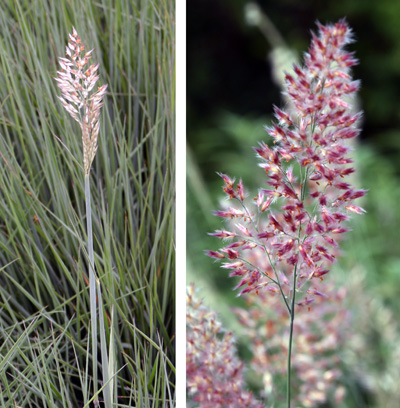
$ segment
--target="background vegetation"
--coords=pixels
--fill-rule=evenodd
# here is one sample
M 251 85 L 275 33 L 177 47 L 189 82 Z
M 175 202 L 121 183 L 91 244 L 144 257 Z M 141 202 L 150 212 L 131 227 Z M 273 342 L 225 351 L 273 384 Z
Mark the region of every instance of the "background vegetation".
M 91 174 L 93 219 L 96 273 L 102 284 L 106 336 L 115 362 L 114 407 L 168 407 L 174 405 L 175 358 L 174 345 L 174 216 L 174 127 L 174 2 L 169 0 L 154 1 L 68 0 L 48 1 L 4 0 L 0 9 L 0 370 L 0 407 L 92 407 L 89 336 L 89 300 L 81 137 L 78 126 L 65 111 L 57 97 L 59 91 L 54 80 L 58 66 L 57 57 L 64 54 L 69 32 L 75 26 L 85 45 L 95 48 L 93 60 L 100 63 L 101 84 L 109 83 L 101 116 L 99 146 Z
M 362 205 L 368 212 L 364 217 L 355 217 L 351 224 L 352 231 L 342 245 L 344 255 L 332 272 L 340 286 L 345 285 L 349 291 L 347 303 L 354 317 L 354 326 L 345 349 L 338 351 L 343 363 L 343 382 L 347 389 L 347 397 L 341 407 L 396 407 L 398 403 L 400 370 L 393 362 L 399 355 L 400 331 L 396 317 L 399 313 L 400 275 L 400 216 L 398 205 L 400 197 L 399 166 L 400 144 L 400 30 L 399 26 L 400 6 L 397 2 L 366 2 L 355 0 L 318 2 L 309 0 L 301 1 L 257 2 L 271 23 L 266 30 L 249 24 L 245 11 L 249 3 L 243 0 L 225 1 L 193 0 L 188 7 L 188 158 L 187 162 L 188 210 L 188 282 L 193 281 L 203 288 L 202 294 L 206 303 L 219 312 L 226 326 L 234 329 L 240 337 L 243 333 L 230 308 L 241 303 L 232 291 L 233 280 L 204 254 L 203 249 L 217 249 L 219 242 L 206 234 L 222 227 L 222 222 L 211 214 L 223 196 L 217 170 L 242 180 L 249 190 L 254 191 L 265 182 L 262 171 L 257 167 L 252 148 L 259 141 L 268 139 L 262 127 L 272 121 L 272 104 L 283 105 L 274 65 L 284 66 L 302 55 L 309 45 L 310 31 L 315 29 L 315 21 L 333 22 L 345 16 L 354 31 L 356 42 L 351 47 L 361 62 L 354 70 L 354 77 L 363 81 L 358 103 L 364 112 L 363 130 L 354 152 L 358 174 L 355 184 L 370 190 Z M 249 358 L 247 347 L 242 340 L 240 347 L 242 357 Z

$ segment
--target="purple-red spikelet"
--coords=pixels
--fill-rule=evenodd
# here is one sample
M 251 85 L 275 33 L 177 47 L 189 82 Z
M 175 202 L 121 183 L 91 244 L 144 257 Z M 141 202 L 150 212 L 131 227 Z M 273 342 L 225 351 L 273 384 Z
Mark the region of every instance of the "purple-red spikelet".
M 187 290 L 187 342 L 186 365 L 187 398 L 198 407 L 205 408 L 261 408 L 265 406 L 257 401 L 251 393 L 245 389 L 244 372 L 243 363 L 237 358 L 233 334 L 224 330 L 215 313 L 210 311 L 197 296 L 195 288 L 192 284 Z
M 107 85 L 100 86 L 95 92 L 92 92 L 99 77 L 97 73 L 100 64 L 88 65 L 93 49 L 89 51 L 85 52 L 85 48 L 75 28 L 73 28 L 73 33 L 69 35 L 69 40 L 66 50 L 65 58 L 59 58 L 59 63 L 62 70 L 58 72 L 58 78 L 55 78 L 62 93 L 62 97 L 58 97 L 65 108 L 72 118 L 78 122 L 81 128 L 83 145 L 83 156 L 85 175 L 89 174 L 92 162 L 95 156 L 97 148 L 97 142 L 99 131 L 99 118 L 100 110 L 103 104 L 103 98 L 107 89 Z
M 365 195 L 367 190 L 354 189 L 346 177 L 356 171 L 351 167 L 350 147 L 345 143 L 359 134 L 358 124 L 361 113 L 353 113 L 351 109 L 350 96 L 358 90 L 360 82 L 351 80 L 350 68 L 357 63 L 352 53 L 345 50 L 345 46 L 352 42 L 352 33 L 346 22 L 342 20 L 334 24 L 325 26 L 318 24 L 319 34 L 313 34 L 310 49 L 305 55 L 303 67 L 294 66 L 294 73 L 286 75 L 286 93 L 292 109 L 285 111 L 274 107 L 277 122 L 266 128 L 267 133 L 273 138 L 273 148 L 262 142 L 254 149 L 267 176 L 266 183 L 269 188 L 261 188 L 254 200 L 255 205 L 251 206 L 245 200 L 245 190 L 241 180 L 235 186 L 235 180 L 224 174 L 219 174 L 225 183 L 223 189 L 228 198 L 236 202 L 238 207 L 214 213 L 228 220 L 227 231 L 218 231 L 212 235 L 244 242 L 233 255 L 225 247 L 219 251 L 227 260 L 222 267 L 242 272 L 241 293 L 279 287 L 280 274 L 288 277 L 296 271 L 296 288 L 300 293 L 309 290 L 307 300 L 298 297 L 298 304 L 307 303 L 318 293 L 312 287 L 313 282 L 327 273 L 338 254 L 338 240 L 348 229 L 343 227 L 342 222 L 347 220 L 352 213 L 361 214 L 366 211 L 352 202 Z M 291 288 L 282 286 L 284 295 L 289 298 Z

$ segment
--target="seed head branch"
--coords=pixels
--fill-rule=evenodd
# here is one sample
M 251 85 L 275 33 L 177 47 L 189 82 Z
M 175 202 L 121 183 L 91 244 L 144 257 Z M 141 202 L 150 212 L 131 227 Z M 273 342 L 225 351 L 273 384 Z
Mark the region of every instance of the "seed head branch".
M 106 92 L 107 84 L 98 87 L 96 91 L 92 92 L 99 78 L 97 72 L 99 64 L 89 64 L 93 50 L 85 52 L 85 48 L 75 28 L 73 28 L 73 33 L 69 35 L 69 40 L 66 50 L 65 58 L 60 57 L 59 62 L 61 69 L 58 73 L 58 77 L 55 78 L 62 93 L 62 97 L 58 97 L 66 110 L 71 116 L 75 120 L 79 123 L 82 132 L 83 156 L 85 175 L 89 175 L 91 166 L 97 150 L 97 143 L 99 131 L 99 118 L 100 110 L 103 105 L 103 98 Z

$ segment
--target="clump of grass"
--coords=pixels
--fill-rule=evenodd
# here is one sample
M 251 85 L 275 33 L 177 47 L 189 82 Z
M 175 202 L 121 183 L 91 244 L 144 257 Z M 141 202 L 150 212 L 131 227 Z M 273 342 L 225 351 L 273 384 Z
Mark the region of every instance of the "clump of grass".
M 109 370 L 116 375 L 109 381 L 113 407 L 144 406 L 174 406 L 175 359 L 174 354 L 174 148 L 174 3 L 169 0 L 156 3 L 102 0 L 98 2 L 84 1 L 37 2 L 33 5 L 22 0 L 8 0 L 0 10 L 0 210 L 0 268 L 0 350 L 2 365 L 0 373 L 2 407 L 94 407 L 93 389 L 94 377 L 90 363 L 95 361 L 99 380 L 98 393 L 100 406 L 105 407 L 103 400 L 105 361 L 95 358 L 91 345 L 89 267 L 91 262 L 102 291 L 97 303 L 99 344 L 108 344 Z M 78 123 L 71 120 L 55 96 L 59 94 L 52 78 L 56 75 L 57 59 L 73 24 L 84 41 L 96 48 L 96 59 L 101 68 L 99 83 L 108 83 L 107 97 L 98 121 L 100 140 L 90 173 L 91 203 L 93 238 L 93 262 L 88 257 L 84 179 L 85 172 L 82 160 L 81 130 Z

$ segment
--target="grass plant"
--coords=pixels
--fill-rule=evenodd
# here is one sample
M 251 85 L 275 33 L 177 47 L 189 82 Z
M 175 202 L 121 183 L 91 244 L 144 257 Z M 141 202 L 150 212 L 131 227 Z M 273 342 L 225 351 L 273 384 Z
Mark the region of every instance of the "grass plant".
M 97 299 L 102 307 L 101 285 L 95 274 L 94 265 L 94 257 L 90 179 L 91 166 L 97 150 L 99 130 L 99 117 L 107 85 L 99 86 L 96 92 L 91 92 L 100 77 L 97 73 L 99 64 L 88 65 L 93 49 L 87 52 L 75 28 L 73 28 L 73 33 L 69 35 L 68 45 L 66 47 L 66 58 L 60 56 L 59 61 L 62 70 L 58 72 L 58 78 L 55 78 L 63 95 L 59 98 L 64 107 L 71 117 L 78 122 L 82 135 L 83 158 L 86 213 L 88 262 L 89 272 L 90 314 L 92 346 L 92 364 L 94 404 L 98 407 L 97 376 L 97 349 L 98 345 L 97 314 Z M 99 318 L 101 338 L 100 343 L 101 348 L 102 370 L 104 386 L 104 399 L 106 408 L 111 408 L 112 404 L 110 391 L 111 385 L 109 380 L 107 347 L 104 332 L 104 315 L 100 313 Z M 110 346 L 114 340 L 110 335 Z
M 316 284 L 327 273 L 338 254 L 337 250 L 340 234 L 347 232 L 349 228 L 343 228 L 342 221 L 347 221 L 352 213 L 362 214 L 365 210 L 353 204 L 354 200 L 363 197 L 367 190 L 356 190 L 342 179 L 356 171 L 347 165 L 354 161 L 347 156 L 351 150 L 345 142 L 359 134 L 358 122 L 361 115 L 351 112 L 352 105 L 344 100 L 357 91 L 359 86 L 358 81 L 351 81 L 349 68 L 357 63 L 352 53 L 345 51 L 344 47 L 352 41 L 352 33 L 344 19 L 332 25 L 318 25 L 319 35 L 314 34 L 309 52 L 304 55 L 305 67 L 293 66 L 294 75 L 286 74 L 285 79 L 287 94 L 292 104 L 291 108 L 282 111 L 275 106 L 276 123 L 265 129 L 273 140 L 274 148 L 262 142 L 254 149 L 267 176 L 268 189 L 260 188 L 253 201 L 257 203 L 253 206 L 248 206 L 242 179 L 235 185 L 235 180 L 224 174 L 219 173 L 224 182 L 223 191 L 233 204 L 223 205 L 221 210 L 214 211 L 214 215 L 228 220 L 226 228 L 209 234 L 230 241 L 217 251 L 206 251 L 206 256 L 225 261 L 220 267 L 230 270 L 229 277 L 241 277 L 235 289 L 240 289 L 239 296 L 252 292 L 256 296 L 263 291 L 280 295 L 290 319 L 290 326 L 287 350 L 287 370 L 286 407 L 291 408 L 293 400 L 291 375 L 293 334 L 295 313 L 303 307 L 309 307 L 319 297 L 326 298 L 326 294 L 317 289 Z
M 33 2 L 5 1 L 0 11 L 0 161 L 0 205 L 2 215 L 0 221 L 0 356 L 0 406 L 5 407 L 93 407 L 98 394 L 100 407 L 174 407 L 174 196 L 174 5 L 172 1 L 150 2 L 73 1 Z M 71 120 L 56 98 L 59 93 L 52 78 L 56 76 L 57 58 L 64 47 L 71 26 L 75 26 L 83 41 L 95 48 L 96 60 L 101 66 L 101 83 L 108 83 L 107 98 L 101 114 L 99 143 L 90 178 L 85 181 L 81 162 L 82 150 L 79 125 Z M 88 272 L 92 262 L 96 272 L 96 282 L 100 355 L 108 358 L 98 359 L 90 345 L 90 301 Z M 93 234 L 93 261 L 87 249 L 85 191 L 90 187 Z M 100 377 L 97 394 L 92 392 L 96 374 Z M 106 406 L 102 392 L 107 389 L 110 395 Z

